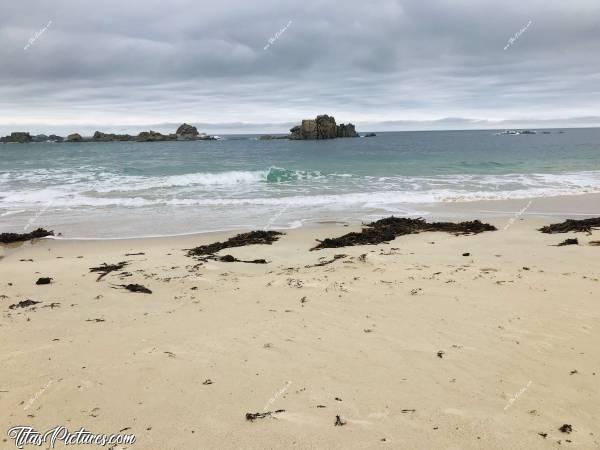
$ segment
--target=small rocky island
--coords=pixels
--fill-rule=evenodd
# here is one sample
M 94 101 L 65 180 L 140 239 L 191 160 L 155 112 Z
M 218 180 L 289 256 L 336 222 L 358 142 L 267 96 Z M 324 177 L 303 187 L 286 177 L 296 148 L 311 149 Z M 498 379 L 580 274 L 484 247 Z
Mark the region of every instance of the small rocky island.
M 54 135 L 47 136 L 43 134 L 32 136 L 27 132 L 14 132 L 9 135 L 4 137 L 0 137 L 0 143 L 19 143 L 42 142 L 68 142 L 72 143 L 91 142 L 121 142 L 125 141 L 144 142 L 171 141 L 215 140 L 215 136 L 210 136 L 205 133 L 199 133 L 196 127 L 184 123 L 174 133 L 166 135 L 151 130 L 142 132 L 135 136 L 124 134 L 115 134 L 96 131 L 92 137 L 83 137 L 78 133 L 69 134 L 66 139 L 60 136 Z
M 337 125 L 334 117 L 326 115 L 318 115 L 316 119 L 302 120 L 302 124 L 294 127 L 290 131 L 289 139 L 294 140 L 315 140 L 341 138 L 352 137 L 359 137 L 354 125 L 350 123 Z

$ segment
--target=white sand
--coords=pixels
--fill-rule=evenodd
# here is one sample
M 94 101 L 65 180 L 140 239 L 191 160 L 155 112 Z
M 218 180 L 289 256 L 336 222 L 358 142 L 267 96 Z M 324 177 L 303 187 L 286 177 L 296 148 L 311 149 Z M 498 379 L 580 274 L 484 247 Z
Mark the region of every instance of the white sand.
M 0 263 L 0 336 L 0 407 L 1 448 L 16 448 L 4 432 L 14 425 L 31 425 L 40 432 L 63 424 L 73 431 L 83 427 L 96 433 L 134 433 L 138 441 L 127 449 L 276 449 L 287 448 L 310 449 L 538 449 L 559 448 L 600 448 L 600 248 L 587 245 L 600 237 L 577 234 L 580 246 L 556 247 L 550 245 L 576 235 L 546 235 L 536 231 L 540 221 L 518 220 L 504 231 L 508 219 L 497 219 L 499 231 L 464 237 L 433 233 L 400 237 L 390 244 L 309 252 L 316 238 L 341 235 L 353 228 L 335 227 L 293 230 L 272 246 L 254 246 L 222 251 L 242 259 L 267 258 L 269 265 L 211 262 L 197 268 L 181 249 L 229 237 L 235 233 L 146 240 L 80 242 L 48 240 L 7 248 Z M 98 283 L 88 267 L 128 260 L 127 277 L 112 273 Z M 151 295 L 131 293 L 112 285 L 139 282 L 154 291 Z M 249 423 L 244 414 L 285 409 L 283 413 Z M 35 308 L 9 310 L 9 305 L 25 299 L 41 301 Z M 323 267 L 304 267 L 337 254 L 349 255 Z M 39 276 L 54 277 L 52 285 L 35 286 Z M 570 423 L 574 432 L 565 435 L 557 428 Z M 334 427 L 337 414 L 346 425 Z

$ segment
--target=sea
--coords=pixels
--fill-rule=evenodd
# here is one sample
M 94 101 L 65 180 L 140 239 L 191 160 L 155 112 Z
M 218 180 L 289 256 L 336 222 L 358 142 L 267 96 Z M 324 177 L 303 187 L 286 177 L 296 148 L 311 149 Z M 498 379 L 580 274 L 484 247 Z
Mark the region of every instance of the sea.
M 537 130 L 536 134 L 505 135 L 496 130 L 458 131 L 380 132 L 376 136 L 316 141 L 260 140 L 257 135 L 230 135 L 211 141 L 138 143 L 134 142 L 0 144 L 0 232 L 21 232 L 42 227 L 60 232 L 63 239 L 94 239 L 166 236 L 225 230 L 286 229 L 325 223 L 358 223 L 389 216 L 427 217 L 442 205 L 488 200 L 521 199 L 600 193 L 600 129 Z

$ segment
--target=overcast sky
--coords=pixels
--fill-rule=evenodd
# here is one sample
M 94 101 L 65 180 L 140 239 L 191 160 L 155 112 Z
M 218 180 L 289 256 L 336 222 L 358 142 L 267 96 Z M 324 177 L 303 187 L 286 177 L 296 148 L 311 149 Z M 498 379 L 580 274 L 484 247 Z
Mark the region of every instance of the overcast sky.
M 9 127 L 43 124 L 51 132 L 53 126 L 100 126 L 172 123 L 291 123 L 322 113 L 333 114 L 337 120 L 366 124 L 399 121 L 394 125 L 419 122 L 471 128 L 473 123 L 459 118 L 488 121 L 511 120 L 522 123 L 593 116 L 564 123 L 600 124 L 600 44 L 600 0 L 228 0 L 212 1 L 174 0 L 104 0 L 100 1 L 56 0 L 3 0 L 0 6 L 0 126 Z M 524 29 L 512 43 L 508 41 Z

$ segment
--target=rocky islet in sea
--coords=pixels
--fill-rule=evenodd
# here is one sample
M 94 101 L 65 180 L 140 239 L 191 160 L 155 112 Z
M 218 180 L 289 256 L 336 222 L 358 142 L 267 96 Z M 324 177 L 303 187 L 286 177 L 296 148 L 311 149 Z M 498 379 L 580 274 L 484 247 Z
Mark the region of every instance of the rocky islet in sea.
M 106 133 L 97 131 L 90 137 L 84 137 L 78 133 L 69 134 L 66 138 L 52 134 L 48 136 L 44 134 L 33 136 L 28 132 L 13 132 L 8 136 L 0 137 L 0 143 L 61 142 L 77 143 L 86 142 L 147 142 L 180 141 L 217 140 L 214 136 L 198 132 L 197 128 L 184 122 L 174 133 L 164 134 L 152 130 L 140 132 L 137 136 L 125 134 Z M 292 128 L 289 135 L 278 136 L 266 135 L 259 138 L 261 140 L 286 139 L 295 140 L 316 140 L 355 137 L 359 137 L 353 124 L 337 124 L 333 116 L 325 115 L 320 115 L 313 119 L 302 120 L 302 124 Z M 375 133 L 367 135 L 371 138 Z
M 166 135 L 160 133 L 152 130 L 142 132 L 135 136 L 124 134 L 119 134 L 107 133 L 96 131 L 92 137 L 84 137 L 78 133 L 74 133 L 70 134 L 65 138 L 53 134 L 49 136 L 42 134 L 34 136 L 27 132 L 13 132 L 9 135 L 4 137 L 0 137 L 0 143 L 20 143 L 43 142 L 67 142 L 71 143 L 90 142 L 121 142 L 125 141 L 142 142 L 171 141 L 215 140 L 216 138 L 205 133 L 198 132 L 197 128 L 188 124 L 184 123 L 174 133 Z

